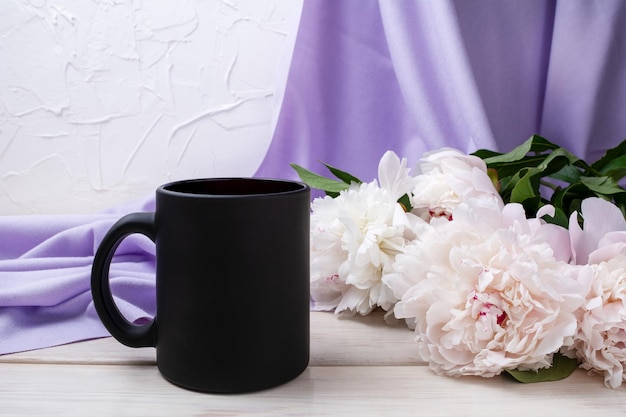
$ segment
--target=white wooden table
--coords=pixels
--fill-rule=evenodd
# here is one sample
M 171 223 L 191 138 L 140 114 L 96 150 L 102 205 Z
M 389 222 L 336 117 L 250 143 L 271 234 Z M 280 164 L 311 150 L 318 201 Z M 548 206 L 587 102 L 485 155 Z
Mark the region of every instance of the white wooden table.
M 153 348 L 134 349 L 123 346 L 111 338 L 107 338 L 17 354 L 0 356 L 0 415 L 23 416 L 74 416 L 314 416 L 523 416 L 626 416 L 626 386 L 616 390 L 606 389 L 600 376 L 589 376 L 581 369 L 563 381 L 523 385 L 502 377 L 491 378 L 467 377 L 458 379 L 436 376 L 416 357 L 412 332 L 403 326 L 391 327 L 384 323 L 380 314 L 343 320 L 329 313 L 311 313 L 311 360 L 309 368 L 296 379 L 280 387 L 249 394 L 219 395 L 191 392 L 170 384 L 161 377 L 155 365 L 155 352 Z

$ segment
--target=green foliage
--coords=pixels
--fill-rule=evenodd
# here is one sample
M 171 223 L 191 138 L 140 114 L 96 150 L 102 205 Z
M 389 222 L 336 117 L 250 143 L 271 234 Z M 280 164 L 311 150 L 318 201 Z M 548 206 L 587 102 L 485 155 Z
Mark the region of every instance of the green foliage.
M 547 204 L 554 205 L 556 212 L 555 216 L 544 220 L 567 227 L 568 219 L 573 212 L 579 211 L 581 200 L 590 197 L 599 197 L 613 202 L 626 214 L 626 191 L 617 184 L 626 174 L 626 140 L 608 151 L 596 162 L 589 164 L 566 150 L 538 135 L 534 135 L 525 142 L 508 153 L 499 153 L 483 149 L 473 153 L 484 160 L 505 203 L 514 202 L 524 205 L 527 216 L 534 217 L 538 209 Z
M 346 172 L 340 170 L 327 164 L 323 164 L 329 169 L 329 171 L 342 181 L 339 181 L 324 177 L 308 170 L 292 162 L 291 166 L 296 172 L 302 181 L 312 188 L 318 189 L 323 191 L 328 195 L 335 198 L 340 192 L 347 189 L 351 183 L 362 183 L 359 179 Z
M 328 164 L 322 162 L 323 165 L 326 166 L 329 171 L 335 176 L 346 184 L 356 183 L 358 184 L 362 182 L 361 180 L 348 173 L 338 169 Z
M 531 383 L 553 381 L 557 381 L 565 378 L 572 374 L 578 366 L 578 360 L 564 356 L 559 353 L 555 353 L 553 356 L 553 362 L 551 367 L 539 369 L 537 372 L 533 371 L 507 370 L 506 372 L 519 382 L 526 383 Z

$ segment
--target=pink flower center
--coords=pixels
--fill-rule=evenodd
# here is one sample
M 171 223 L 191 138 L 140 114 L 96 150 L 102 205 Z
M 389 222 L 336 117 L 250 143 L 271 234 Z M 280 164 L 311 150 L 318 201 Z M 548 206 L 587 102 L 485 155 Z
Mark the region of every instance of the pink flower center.
M 479 294 L 475 293 L 471 298 L 473 301 L 478 303 L 472 303 L 474 312 L 477 307 L 478 309 L 478 317 L 488 319 L 495 316 L 497 325 L 502 327 L 508 317 L 505 311 L 495 304 L 491 302 L 487 301 L 493 296 L 489 294 Z
M 453 218 L 452 214 L 443 209 L 435 209 L 429 208 L 429 217 L 431 218 L 438 217 L 436 218 L 442 217 L 446 218 L 449 222 L 453 220 Z
M 329 276 L 325 278 L 325 282 L 328 284 L 332 284 L 337 282 L 339 280 L 339 276 L 338 274 L 334 274 L 334 275 Z

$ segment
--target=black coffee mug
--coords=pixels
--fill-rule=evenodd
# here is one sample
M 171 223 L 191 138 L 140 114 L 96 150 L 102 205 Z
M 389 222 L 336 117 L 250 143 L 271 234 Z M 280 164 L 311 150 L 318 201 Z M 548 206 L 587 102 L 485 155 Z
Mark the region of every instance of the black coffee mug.
M 309 365 L 309 237 L 310 189 L 305 184 L 283 180 L 248 178 L 217 178 L 174 182 L 159 187 L 156 192 L 156 209 L 154 213 L 134 213 L 121 218 L 110 230 L 101 243 L 94 258 L 91 281 L 95 309 L 107 329 L 119 342 L 132 347 L 156 346 L 157 365 L 161 374 L 172 383 L 193 390 L 218 393 L 238 393 L 264 389 L 279 385 L 296 377 Z M 156 316 L 150 324 L 136 325 L 129 322 L 121 315 L 113 300 L 108 277 L 110 263 L 116 249 L 123 239 L 133 233 L 144 234 L 156 243 Z

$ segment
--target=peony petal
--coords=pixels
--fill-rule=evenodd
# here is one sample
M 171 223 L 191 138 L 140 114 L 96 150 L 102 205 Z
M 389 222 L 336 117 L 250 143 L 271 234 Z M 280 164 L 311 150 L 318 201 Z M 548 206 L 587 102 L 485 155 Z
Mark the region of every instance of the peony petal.
M 574 264 L 579 265 L 586 265 L 589 254 L 592 250 L 591 245 L 586 239 L 582 229 L 579 225 L 577 220 L 578 214 L 577 212 L 573 212 L 570 216 L 569 221 L 569 226 L 568 228 L 570 236 L 571 254 L 571 259 Z
M 569 226 L 572 245 L 573 259 L 577 264 L 584 264 L 588 262 L 589 254 L 598 248 L 599 241 L 608 233 L 618 231 L 626 231 L 626 221 L 619 208 L 610 202 L 600 198 L 592 197 L 582 201 L 581 206 L 581 214 L 584 220 L 584 225 L 582 231 L 578 225 L 576 213 L 573 213 L 570 217 Z
M 609 245 L 604 245 L 593 251 L 589 255 L 588 259 L 588 263 L 593 264 L 598 264 L 602 262 L 605 262 L 615 257 L 619 254 L 624 252 L 626 248 L 626 242 L 616 242 Z
M 599 247 L 602 247 L 619 243 L 626 243 L 626 231 L 617 231 L 613 232 L 608 232 L 605 236 L 601 238 L 598 244 Z
M 550 205 L 545 205 L 541 207 L 540 207 L 537 212 L 536 214 L 536 218 L 541 218 L 546 215 L 550 217 L 554 217 L 555 213 L 555 209 L 554 206 Z
M 570 234 L 567 229 L 557 225 L 551 224 L 542 224 L 539 233 L 551 247 L 557 260 L 565 262 L 569 262 L 572 257 L 570 239 Z
M 522 205 L 518 203 L 507 203 L 502 210 L 502 224 L 505 228 L 514 226 L 516 224 L 527 225 L 527 220 L 526 216 L 525 211 Z M 527 229 L 525 232 L 528 233 Z
M 602 236 L 611 231 L 617 231 L 619 230 L 626 231 L 626 221 L 622 213 L 618 207 L 612 203 L 603 199 L 595 197 L 591 197 L 582 201 L 581 206 L 581 210 L 584 220 L 586 230 L 588 226 Z
M 609 232 L 600 239 L 597 245 L 598 248 L 590 253 L 588 261 L 590 263 L 595 264 L 607 261 L 614 258 L 619 254 L 626 250 L 626 231 L 617 231 L 615 232 Z
M 493 193 L 494 196 L 499 195 L 491 179 L 484 170 L 474 167 L 471 174 L 471 181 L 474 186 L 476 190 L 486 193 Z
M 393 186 L 399 173 L 401 166 L 400 158 L 392 151 L 386 151 L 379 162 L 378 171 L 378 177 L 379 183 L 381 188 L 391 189 Z
M 359 289 L 355 287 L 348 287 L 347 291 L 344 294 L 335 311 L 335 315 L 344 312 L 358 313 L 362 315 L 366 315 L 373 310 L 374 307 L 369 305 L 368 299 L 369 301 L 368 291 Z
M 409 175 L 411 169 L 407 169 L 407 158 L 400 159 L 393 151 L 387 151 L 383 156 L 379 162 L 378 171 L 378 180 L 381 188 L 386 189 L 390 194 L 393 201 L 395 201 L 412 190 L 414 186 L 414 178 Z

